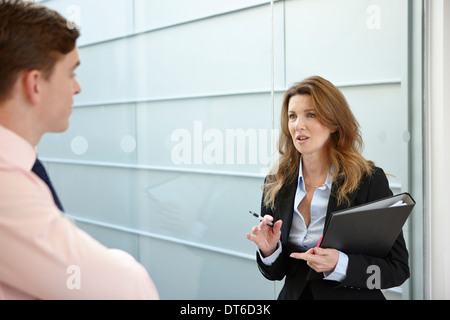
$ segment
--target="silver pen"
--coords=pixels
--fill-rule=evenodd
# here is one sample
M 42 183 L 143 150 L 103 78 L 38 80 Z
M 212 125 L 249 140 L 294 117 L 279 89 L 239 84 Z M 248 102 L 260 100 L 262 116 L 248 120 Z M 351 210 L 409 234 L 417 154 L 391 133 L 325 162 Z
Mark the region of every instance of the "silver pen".
M 259 219 L 260 221 L 265 220 L 264 217 L 261 216 L 256 213 L 255 213 L 251 211 L 248 212 L 253 215 L 255 217 Z M 273 226 L 273 223 L 269 221 L 266 220 L 266 222 L 269 226 Z

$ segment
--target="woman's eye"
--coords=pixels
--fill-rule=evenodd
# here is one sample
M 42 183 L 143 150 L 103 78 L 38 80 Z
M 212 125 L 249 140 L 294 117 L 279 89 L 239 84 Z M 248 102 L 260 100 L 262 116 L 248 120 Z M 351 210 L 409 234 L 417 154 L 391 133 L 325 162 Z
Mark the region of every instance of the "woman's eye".
M 313 113 L 308 113 L 307 116 L 309 118 L 314 118 L 317 116 Z
M 290 114 L 289 117 L 289 119 L 294 120 L 296 117 L 296 115 L 294 114 Z

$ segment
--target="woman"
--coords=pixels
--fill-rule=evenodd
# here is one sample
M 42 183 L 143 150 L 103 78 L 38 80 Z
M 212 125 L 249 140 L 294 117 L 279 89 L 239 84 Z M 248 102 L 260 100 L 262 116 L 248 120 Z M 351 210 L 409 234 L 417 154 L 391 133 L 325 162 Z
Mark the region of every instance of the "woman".
M 366 286 L 371 274 L 369 266 L 379 266 L 381 289 L 399 286 L 409 277 L 408 254 L 402 232 L 399 236 L 386 259 L 362 255 L 347 254 L 333 249 L 315 248 L 323 231 L 333 212 L 393 195 L 384 172 L 361 155 L 362 141 L 358 124 L 344 96 L 332 83 L 318 76 L 314 76 L 292 86 L 285 94 L 282 107 L 279 145 L 280 159 L 273 172 L 267 176 L 264 186 L 261 214 L 265 219 L 246 236 L 258 246 L 257 260 L 260 271 L 268 280 L 286 280 L 278 299 L 385 299 L 380 289 L 370 289 Z M 273 222 L 273 228 L 266 223 Z

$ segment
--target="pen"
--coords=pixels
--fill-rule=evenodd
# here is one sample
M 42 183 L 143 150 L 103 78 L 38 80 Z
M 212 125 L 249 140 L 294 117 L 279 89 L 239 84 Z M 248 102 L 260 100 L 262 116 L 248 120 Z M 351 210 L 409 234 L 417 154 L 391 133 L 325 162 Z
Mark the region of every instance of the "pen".
M 316 248 L 319 248 L 323 238 L 323 234 L 322 236 L 320 236 L 319 240 L 316 246 Z M 314 255 L 315 253 L 315 249 L 313 253 Z
M 320 237 L 316 247 L 320 247 L 321 242 L 323 238 L 323 235 L 321 236 Z
M 265 220 L 264 217 L 261 216 L 256 213 L 255 213 L 251 211 L 248 212 L 253 215 L 255 217 L 259 219 L 260 221 Z M 266 220 L 266 222 L 269 226 L 273 226 L 273 223 Z

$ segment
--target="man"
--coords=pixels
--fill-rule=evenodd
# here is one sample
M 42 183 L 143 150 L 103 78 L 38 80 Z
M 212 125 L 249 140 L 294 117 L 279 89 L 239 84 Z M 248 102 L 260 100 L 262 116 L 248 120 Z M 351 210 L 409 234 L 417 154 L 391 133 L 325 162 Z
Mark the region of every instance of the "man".
M 55 12 L 39 5 L 18 1 L 0 0 L 0 245 L 0 299 L 158 299 L 158 293 L 146 270 L 128 254 L 120 250 L 108 249 L 79 229 L 61 214 L 54 201 L 48 186 L 31 170 L 36 160 L 36 146 L 45 132 L 64 132 L 68 127 L 74 96 L 82 91 L 74 73 L 80 62 L 76 42 L 79 35 L 76 29 L 67 28 L 65 19 Z

